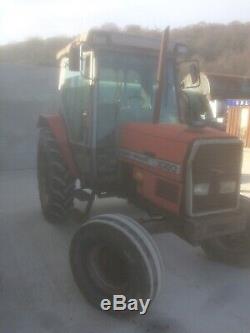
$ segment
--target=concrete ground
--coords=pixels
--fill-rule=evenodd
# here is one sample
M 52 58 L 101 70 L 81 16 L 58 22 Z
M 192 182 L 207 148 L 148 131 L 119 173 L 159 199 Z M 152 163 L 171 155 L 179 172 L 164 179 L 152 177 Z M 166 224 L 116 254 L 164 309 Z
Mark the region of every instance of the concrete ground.
M 63 225 L 49 225 L 41 215 L 38 198 L 35 171 L 27 171 L 0 172 L 0 333 L 42 333 L 46 332 L 61 333 L 143 333 L 239 333 L 250 333 L 249 309 L 250 305 L 250 269 L 242 269 L 211 262 L 204 255 L 200 248 L 194 248 L 171 234 L 154 236 L 162 254 L 165 266 L 163 291 L 146 316 L 140 316 L 129 321 L 118 320 L 93 309 L 80 294 L 73 281 L 69 266 L 68 250 L 71 239 L 79 224 L 75 222 Z M 122 200 L 112 199 L 103 199 L 95 204 L 93 214 L 104 212 L 120 212 L 136 216 L 139 212 Z M 249 194 L 250 173 L 249 160 L 244 165 L 242 181 L 244 193 Z

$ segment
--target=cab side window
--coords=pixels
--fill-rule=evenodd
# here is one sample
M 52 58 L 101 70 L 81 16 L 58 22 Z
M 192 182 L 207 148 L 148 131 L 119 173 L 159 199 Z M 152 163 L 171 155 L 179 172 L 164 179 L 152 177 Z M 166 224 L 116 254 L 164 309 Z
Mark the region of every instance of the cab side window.
M 80 67 L 81 72 L 85 79 L 90 79 L 92 76 L 91 59 L 91 53 L 89 52 L 83 52 L 81 58 L 81 63 Z
M 62 90 L 61 89 L 65 82 L 66 78 L 68 74 L 69 68 L 69 58 L 64 57 L 64 58 L 61 59 L 60 66 L 60 72 L 59 77 L 58 90 Z

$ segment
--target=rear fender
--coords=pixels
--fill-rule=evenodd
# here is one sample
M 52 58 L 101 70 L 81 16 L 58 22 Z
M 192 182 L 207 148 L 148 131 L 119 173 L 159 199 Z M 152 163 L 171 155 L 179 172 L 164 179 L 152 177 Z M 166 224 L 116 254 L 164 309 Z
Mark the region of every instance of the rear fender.
M 38 121 L 38 125 L 36 125 L 40 128 L 45 127 L 49 127 L 53 134 L 55 138 L 57 143 L 63 159 L 65 163 L 68 168 L 69 172 L 72 177 L 77 178 L 79 177 L 79 171 L 76 164 L 74 160 L 73 154 L 68 139 L 66 126 L 63 117 L 58 114 L 53 114 L 49 115 L 40 115 Z

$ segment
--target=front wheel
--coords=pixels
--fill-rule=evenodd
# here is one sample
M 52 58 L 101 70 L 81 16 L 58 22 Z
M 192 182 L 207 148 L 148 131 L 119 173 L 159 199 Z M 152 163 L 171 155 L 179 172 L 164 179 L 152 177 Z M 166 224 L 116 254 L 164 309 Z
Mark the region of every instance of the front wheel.
M 70 259 L 72 271 L 75 281 L 81 291 L 88 301 L 96 308 L 101 310 L 100 304 L 103 299 L 112 299 L 114 295 L 123 295 L 128 299 L 149 299 L 152 301 L 156 296 L 160 288 L 161 283 L 162 265 L 160 255 L 152 237 L 145 229 L 132 219 L 121 215 L 111 215 L 105 215 L 97 216 L 89 221 L 80 228 L 73 238 L 70 250 Z M 125 309 L 126 310 L 118 312 L 128 315 L 129 311 Z M 117 313 L 111 309 L 109 312 L 113 314 Z

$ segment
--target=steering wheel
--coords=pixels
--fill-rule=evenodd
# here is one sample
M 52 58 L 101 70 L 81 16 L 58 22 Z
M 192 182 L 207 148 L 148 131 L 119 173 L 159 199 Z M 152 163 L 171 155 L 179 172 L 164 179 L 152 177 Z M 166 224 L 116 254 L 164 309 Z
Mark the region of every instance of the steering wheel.
M 136 95 L 131 95 L 127 97 L 127 99 L 128 101 L 137 100 L 141 102 L 144 102 L 144 98 L 140 95 L 134 94 Z
M 136 109 L 138 109 L 138 105 L 143 111 L 150 111 L 152 110 L 152 106 L 150 102 L 146 100 L 148 99 L 143 96 L 139 95 L 131 95 L 133 96 L 128 96 L 128 98 L 127 98 L 129 107 L 131 107 L 130 103 L 129 102 L 130 101 L 134 100 L 134 101 L 138 100 L 139 102 Z

